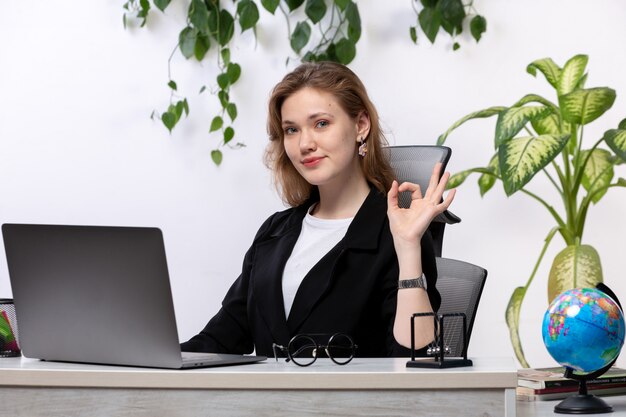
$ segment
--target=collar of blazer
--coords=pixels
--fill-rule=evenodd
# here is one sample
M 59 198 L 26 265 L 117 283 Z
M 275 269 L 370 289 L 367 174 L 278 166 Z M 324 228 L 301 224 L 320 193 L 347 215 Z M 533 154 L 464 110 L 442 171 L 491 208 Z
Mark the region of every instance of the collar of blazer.
M 330 287 L 335 263 L 345 249 L 354 249 L 375 250 L 378 246 L 379 237 L 386 223 L 386 197 L 373 188 L 354 218 L 344 238 L 305 276 L 297 293 L 288 320 L 285 316 L 282 292 L 282 272 L 300 233 L 302 221 L 310 204 L 305 205 L 283 212 L 289 216 L 282 221 L 270 235 L 272 238 L 257 243 L 255 253 L 255 265 L 252 280 L 252 284 L 261 316 L 268 327 L 275 342 L 282 344 L 288 343 L 291 334 L 295 334 Z

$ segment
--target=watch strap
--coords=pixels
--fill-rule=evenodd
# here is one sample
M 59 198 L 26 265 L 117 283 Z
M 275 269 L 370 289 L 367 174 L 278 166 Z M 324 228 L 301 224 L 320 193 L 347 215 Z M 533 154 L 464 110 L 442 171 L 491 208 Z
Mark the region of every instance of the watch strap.
M 427 287 L 425 275 L 422 273 L 423 274 L 419 277 L 411 279 L 401 280 L 398 281 L 398 289 L 419 288 L 421 288 L 426 289 Z

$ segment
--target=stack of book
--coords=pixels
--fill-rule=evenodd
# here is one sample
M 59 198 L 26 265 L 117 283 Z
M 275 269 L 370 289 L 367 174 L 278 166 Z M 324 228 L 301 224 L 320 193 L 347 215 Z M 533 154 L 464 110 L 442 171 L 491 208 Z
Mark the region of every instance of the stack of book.
M 518 386 L 516 390 L 517 399 L 527 401 L 563 399 L 567 397 L 578 393 L 579 385 L 578 381 L 568 379 L 563 376 L 565 370 L 561 367 L 548 368 L 524 369 L 518 370 Z M 611 367 L 606 373 L 595 379 L 587 381 L 588 393 L 594 395 L 613 395 L 626 394 L 626 369 L 615 367 Z

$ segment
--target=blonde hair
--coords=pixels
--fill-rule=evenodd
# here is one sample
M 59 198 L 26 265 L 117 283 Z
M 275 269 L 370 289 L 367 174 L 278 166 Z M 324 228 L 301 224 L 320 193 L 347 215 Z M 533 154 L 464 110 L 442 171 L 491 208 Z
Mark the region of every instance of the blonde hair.
M 358 159 L 367 181 L 382 193 L 386 192 L 390 187 L 394 177 L 387 156 L 383 149 L 388 143 L 381 130 L 377 111 L 370 99 L 361 80 L 346 66 L 332 62 L 321 62 L 317 63 L 304 63 L 288 74 L 275 86 L 270 97 L 267 126 L 270 142 L 266 148 L 265 163 L 273 172 L 275 184 L 283 200 L 290 206 L 299 206 L 312 197 L 317 197 L 317 187 L 309 183 L 299 174 L 286 154 L 283 142 L 284 132 L 282 126 L 281 108 L 287 98 L 302 88 L 309 87 L 332 94 L 338 101 L 344 111 L 354 120 L 363 111 L 369 116 L 371 126 L 366 138 L 367 148 L 366 156 Z M 355 153 L 357 145 L 355 140 Z

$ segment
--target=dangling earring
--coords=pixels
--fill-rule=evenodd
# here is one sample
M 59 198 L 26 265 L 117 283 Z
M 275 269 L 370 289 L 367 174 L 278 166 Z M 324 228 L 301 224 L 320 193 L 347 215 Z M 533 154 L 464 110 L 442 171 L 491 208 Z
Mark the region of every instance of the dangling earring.
M 360 140 L 360 144 L 358 149 L 358 153 L 361 157 L 365 157 L 367 152 L 367 145 L 363 138 L 364 137 L 360 137 L 359 142 Z

